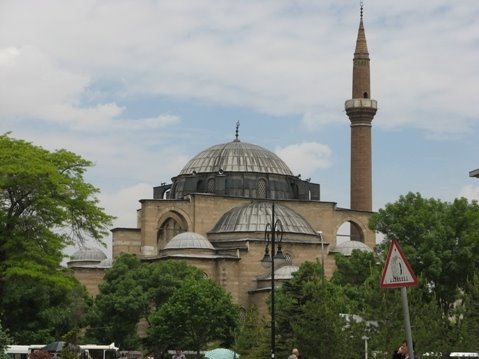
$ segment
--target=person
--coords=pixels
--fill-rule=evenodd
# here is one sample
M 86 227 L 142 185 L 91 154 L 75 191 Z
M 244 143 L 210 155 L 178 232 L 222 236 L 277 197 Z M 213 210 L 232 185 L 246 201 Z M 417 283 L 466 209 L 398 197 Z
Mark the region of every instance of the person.
M 186 359 L 185 355 L 181 352 L 183 351 L 179 349 L 177 349 L 175 354 L 173 355 L 172 359 Z
M 299 350 L 297 348 L 293 348 L 295 349 L 292 349 L 292 353 L 291 354 L 288 358 L 289 359 L 299 359 Z
M 392 359 L 408 359 L 409 357 L 409 353 L 407 343 L 406 341 L 403 341 L 399 347 L 398 349 L 393 352 Z

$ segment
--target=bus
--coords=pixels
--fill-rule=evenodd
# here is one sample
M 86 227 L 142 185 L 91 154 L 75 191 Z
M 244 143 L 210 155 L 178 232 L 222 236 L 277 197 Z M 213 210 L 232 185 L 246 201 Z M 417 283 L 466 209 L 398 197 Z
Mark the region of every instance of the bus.
M 91 344 L 79 345 L 80 349 L 80 359 L 114 359 L 118 358 L 119 354 L 119 348 L 114 345 L 116 344 L 112 343 L 109 345 L 103 345 Z
M 33 351 L 36 350 L 43 348 L 46 345 L 42 344 L 37 344 L 33 345 L 8 345 L 6 348 L 5 352 L 10 359 L 28 359 L 29 354 Z
M 8 345 L 6 348 L 5 352 L 10 359 L 27 359 L 30 352 L 29 349 L 29 345 Z

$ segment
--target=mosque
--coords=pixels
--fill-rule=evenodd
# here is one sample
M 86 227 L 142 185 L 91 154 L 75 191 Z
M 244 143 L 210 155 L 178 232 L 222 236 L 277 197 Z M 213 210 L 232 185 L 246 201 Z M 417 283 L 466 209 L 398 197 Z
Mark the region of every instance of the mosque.
M 372 121 L 377 110 L 377 102 L 371 98 L 370 83 L 370 62 L 361 10 L 361 14 L 353 61 L 352 98 L 345 102 L 345 110 L 350 120 L 351 132 L 351 160 L 350 209 L 336 207 L 336 202 L 321 202 L 320 185 L 294 175 L 285 162 L 268 149 L 240 140 L 237 123 L 236 133 L 231 142 L 213 145 L 191 158 L 169 184 L 164 183 L 154 188 L 152 198 L 140 200 L 140 207 L 137 212 L 137 226 L 133 228 L 112 228 L 113 258 L 124 252 L 136 254 L 142 261 L 152 262 L 170 259 L 183 260 L 198 268 L 231 294 L 234 301 L 244 308 L 254 305 L 261 311 L 266 311 L 266 299 L 271 289 L 271 270 L 262 265 L 267 239 L 274 235 L 276 246 L 285 256 L 275 264 L 274 276 L 276 285 L 288 280 L 304 261 L 318 261 L 323 263 L 326 277 L 330 277 L 335 269 L 335 252 L 350 255 L 353 249 L 372 251 L 376 243 L 374 231 L 368 229 L 368 221 L 372 213 L 372 184 L 371 131 Z M 111 266 L 111 260 L 99 249 L 85 248 L 75 253 L 68 264 L 76 276 L 87 288 L 92 295 L 96 295 L 105 270 Z M 339 240 L 339 230 L 345 226 L 349 229 L 348 241 Z M 277 231 L 271 231 L 274 222 Z

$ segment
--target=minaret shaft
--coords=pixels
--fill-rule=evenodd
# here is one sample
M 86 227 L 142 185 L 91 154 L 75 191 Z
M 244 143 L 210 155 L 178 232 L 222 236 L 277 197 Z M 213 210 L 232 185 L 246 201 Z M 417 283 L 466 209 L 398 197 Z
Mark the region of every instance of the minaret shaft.
M 350 198 L 352 210 L 372 211 L 372 156 L 371 131 L 372 121 L 377 110 L 377 102 L 371 99 L 370 80 L 370 62 L 362 16 L 362 8 L 361 11 L 361 16 L 353 62 L 353 74 L 352 99 L 346 101 L 345 106 L 346 112 L 351 122 L 351 191 Z

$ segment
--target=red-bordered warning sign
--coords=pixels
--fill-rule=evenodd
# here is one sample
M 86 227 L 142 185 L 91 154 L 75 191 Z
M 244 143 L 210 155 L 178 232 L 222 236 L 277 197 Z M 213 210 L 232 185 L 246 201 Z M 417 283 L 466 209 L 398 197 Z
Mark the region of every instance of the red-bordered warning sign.
M 417 279 L 411 267 L 397 241 L 396 240 L 392 240 L 390 245 L 382 275 L 380 284 L 382 288 L 394 288 L 412 286 L 417 285 Z

